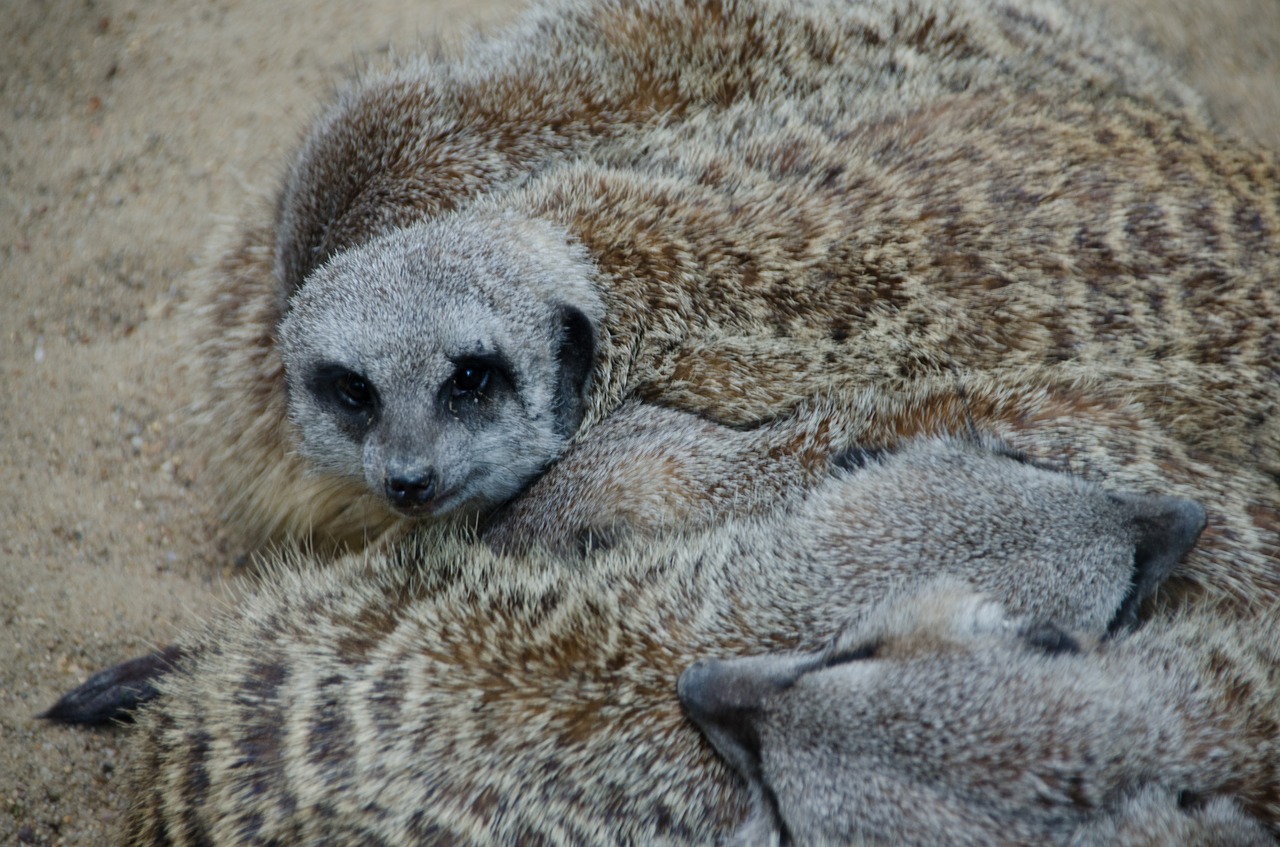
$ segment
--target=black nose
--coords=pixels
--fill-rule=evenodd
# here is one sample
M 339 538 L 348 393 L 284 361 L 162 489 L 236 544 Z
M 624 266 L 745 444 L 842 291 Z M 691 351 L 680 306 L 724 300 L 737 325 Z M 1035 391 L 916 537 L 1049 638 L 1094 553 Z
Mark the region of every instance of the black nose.
M 418 476 L 397 476 L 388 478 L 385 485 L 386 496 L 393 506 L 410 511 L 429 503 L 435 495 L 436 481 L 433 473 L 429 471 Z

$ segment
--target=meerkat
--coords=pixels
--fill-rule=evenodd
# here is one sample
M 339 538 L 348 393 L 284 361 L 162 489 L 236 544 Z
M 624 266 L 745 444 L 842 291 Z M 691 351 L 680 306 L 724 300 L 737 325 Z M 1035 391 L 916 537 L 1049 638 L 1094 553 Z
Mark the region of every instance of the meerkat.
M 757 514 L 804 491 L 878 448 L 844 449 L 852 436 L 828 425 L 824 404 L 781 423 L 746 432 L 729 428 L 682 412 L 631 402 L 597 427 L 592 438 L 577 444 L 526 492 L 484 522 L 480 539 L 490 547 L 515 554 L 537 549 L 576 558 L 634 536 L 647 537 L 705 527 L 730 515 Z M 99 725 L 131 720 L 134 710 L 157 695 L 156 681 L 179 661 L 181 650 L 171 645 L 94 673 L 39 716 L 60 723 Z M 926 426 L 920 432 L 943 432 L 945 428 Z M 394 543 L 395 533 L 381 543 Z
M 1227 821 L 1236 820 L 1235 842 L 1218 832 L 1219 843 L 1275 843 L 1262 827 L 1280 828 L 1280 767 L 1276 765 L 1280 711 L 1280 631 L 1275 606 L 1250 620 L 1184 613 L 1155 621 L 1136 633 L 1100 643 L 1074 637 L 1055 625 L 1010 618 L 999 604 L 950 584 L 891 599 L 820 652 L 698 662 L 680 677 L 679 697 L 719 751 L 750 784 L 756 810 L 735 837 L 734 844 L 797 844 L 1103 844 L 1125 832 L 1124 816 L 1138 817 L 1133 794 L 1148 808 L 1164 797 L 1164 823 L 1181 844 L 1201 830 L 1193 810 L 1207 803 L 1228 802 Z
M 967 87 L 984 86 L 1006 75 L 1122 89 L 1178 110 L 1200 113 L 1198 99 L 1143 50 L 1062 4 L 1035 0 L 990 6 L 974 3 L 926 3 L 912 9 L 881 1 L 850 10 L 827 2 L 798 7 L 769 0 L 699 6 L 663 0 L 629 3 L 616 0 L 556 0 L 536 4 L 503 33 L 473 42 L 457 59 L 414 56 L 393 68 L 365 73 L 342 89 L 310 129 L 289 168 L 276 207 L 273 264 L 280 287 L 278 307 L 329 257 L 401 226 L 457 208 L 486 191 L 614 139 L 744 104 L 789 98 L 813 90 L 855 99 L 872 113 L 892 112 Z M 916 60 L 909 75 L 883 61 L 895 47 Z
M 1187 92 L 1141 51 L 1051 3 L 990 4 L 955 1 L 902 6 L 888 2 L 832 7 L 761 2 L 688 7 L 666 2 L 571 4 L 539 8 L 509 33 L 453 62 L 418 61 L 353 83 L 311 130 L 289 172 L 272 223 L 249 224 L 200 292 L 194 370 L 208 375 L 201 412 L 212 469 L 229 493 L 231 521 L 260 539 L 310 535 L 313 544 L 359 545 L 407 514 L 491 510 L 519 492 L 558 455 L 633 395 L 738 427 L 775 419 L 799 402 L 846 385 L 903 381 L 942 370 L 1050 363 L 1125 380 L 1152 400 L 1153 412 L 1194 439 L 1202 418 L 1250 403 L 1261 421 L 1224 429 L 1205 449 L 1270 456 L 1277 438 L 1267 416 L 1274 391 L 1275 178 L 1271 160 L 1208 134 Z
M 256 596 L 182 645 L 187 655 L 139 720 L 140 755 L 126 827 L 126 843 L 375 843 L 393 845 L 440 843 L 705 843 L 743 814 L 743 791 L 682 714 L 673 688 L 678 672 L 700 654 L 815 646 L 876 597 L 900 585 L 946 573 L 1002 598 L 1016 614 L 1056 617 L 1098 634 L 1120 625 L 1194 542 L 1205 515 L 1192 501 L 1161 496 L 1118 495 L 1073 476 L 1037 467 L 1004 450 L 957 439 L 925 438 L 858 462 L 775 511 L 661 539 L 620 543 L 583 561 L 491 552 L 447 526 L 429 525 L 390 549 L 353 554 L 327 570 L 273 574 Z
M 1153 426 L 1140 405 L 1098 400 L 1100 386 L 1085 379 L 1062 385 L 1047 374 L 1025 373 L 1012 383 L 977 375 L 956 379 L 922 380 L 900 393 L 871 388 L 827 398 L 797 410 L 789 417 L 748 430 L 732 429 L 683 412 L 631 401 L 595 429 L 592 437 L 573 444 L 564 456 L 522 494 L 479 525 L 479 540 L 495 550 L 516 554 L 540 549 L 570 560 L 635 537 L 649 539 L 710 527 L 730 516 L 759 515 L 799 497 L 836 471 L 888 450 L 906 439 L 964 434 L 992 436 L 1045 466 L 1068 470 L 1097 484 L 1146 492 L 1164 492 L 1202 501 L 1210 513 L 1206 535 L 1158 595 L 1166 608 L 1200 596 L 1225 607 L 1248 609 L 1260 598 L 1280 593 L 1271 531 L 1250 516 L 1265 516 L 1272 483 L 1255 471 L 1242 472 L 1197 455 Z M 128 718 L 137 706 L 156 695 L 155 681 L 175 664 L 177 648 L 168 647 L 97 673 L 65 695 L 41 716 L 67 723 L 100 724 Z M 394 546 L 398 533 L 380 543 Z
M 378 205 L 384 182 L 353 205 L 359 213 L 338 222 L 319 214 L 319 231 L 332 227 L 340 240 L 296 252 L 299 280 L 281 258 L 280 227 L 262 229 L 227 265 L 268 295 L 248 306 L 264 323 L 233 323 L 240 337 L 266 338 L 251 353 L 271 378 L 244 368 L 233 391 L 232 438 L 245 448 L 231 462 L 247 468 L 240 490 L 251 503 L 262 473 L 273 485 L 266 499 L 269 524 L 307 527 L 338 502 L 343 516 L 322 521 L 336 537 L 365 534 L 371 514 L 387 520 L 386 503 L 402 494 L 410 514 L 431 511 L 441 492 L 468 509 L 520 491 L 544 466 L 634 396 L 742 427 L 770 422 L 818 394 L 869 380 L 894 389 L 902 380 L 988 366 L 1069 360 L 1060 370 L 1124 378 L 1166 425 L 1199 439 L 1196 444 L 1231 456 L 1264 442 L 1266 403 L 1252 404 L 1262 416 L 1260 425 L 1233 413 L 1222 427 L 1222 446 L 1204 437 L 1206 408 L 1242 410 L 1256 397 L 1269 403 L 1266 338 L 1272 337 L 1266 286 L 1273 204 L 1267 160 L 1225 146 L 1222 173 L 1196 170 L 1215 143 L 1193 117 L 1128 85 L 1126 73 L 1080 82 L 1088 61 L 1046 64 L 1065 43 L 1050 37 L 1039 54 L 1024 45 L 1060 22 L 1032 15 L 1006 44 L 1018 49 L 968 52 L 955 35 L 981 34 L 919 15 L 907 27 L 889 9 L 855 43 L 883 50 L 870 81 L 912 78 L 937 55 L 975 56 L 974 69 L 993 56 L 991 77 L 963 79 L 949 71 L 892 103 L 903 84 L 861 86 L 882 93 L 840 140 L 855 139 L 861 147 L 852 163 L 835 138 L 846 130 L 820 125 L 832 88 L 699 104 L 687 116 L 603 135 L 560 157 L 569 144 L 509 168 L 457 207 L 423 190 L 425 210 L 414 203 Z M 304 433 L 296 460 L 272 462 L 287 450 L 285 371 L 277 346 L 283 296 L 292 295 L 286 323 L 309 296 L 318 325 L 338 329 L 345 317 L 317 283 L 339 292 L 341 271 L 403 270 L 424 252 L 472 251 L 485 260 L 464 269 L 530 267 L 540 277 L 563 271 L 571 284 L 553 295 L 587 293 L 569 302 L 546 299 L 521 317 L 551 316 L 521 354 L 553 365 L 531 372 L 509 370 L 489 349 L 464 343 L 457 363 L 448 350 L 421 351 L 423 383 L 373 381 L 347 363 L 327 360 L 300 311 L 293 326 L 297 367 L 288 383 L 328 419 L 294 412 L 298 422 L 316 426 L 309 443 Z M 828 269 L 861 260 L 867 302 L 843 315 L 853 326 L 812 319 L 823 310 L 770 321 L 769 298 L 745 301 L 741 316 L 731 310 L 734 297 L 706 297 L 721 310 L 685 309 L 681 297 L 700 293 L 694 283 L 725 287 L 733 276 L 764 283 L 790 278 L 789 268 L 822 276 Z M 435 451 L 470 462 L 489 444 L 472 436 L 454 406 L 499 400 L 498 414 L 527 396 L 498 390 L 531 376 L 539 436 L 514 469 L 472 480 L 469 465 L 451 467 L 448 486 Z M 1073 322 L 1067 297 L 1049 314 L 1021 299 L 1028 272 L 1041 281 L 1075 280 L 1078 299 L 1088 301 L 1096 293 L 1090 283 L 1115 276 L 1153 283 L 1130 291 L 1123 310 L 1100 297 Z M 831 235 L 813 227 L 789 228 L 834 193 L 863 191 L 865 217 L 834 219 L 860 242 L 823 241 Z M 980 308 L 991 319 L 969 323 L 948 297 L 935 297 L 925 283 L 954 274 L 958 283 L 998 292 Z M 305 463 L 331 468 L 317 483 L 340 493 L 296 509 L 292 484 Z M 378 419 L 386 400 L 392 408 L 436 401 L 436 418 Z M 1168 410 L 1150 401 L 1164 396 L 1164 385 L 1194 368 L 1196 377 Z M 1159 296 L 1166 285 L 1199 286 L 1187 312 Z M 493 242 L 494 234 L 524 233 L 533 246 L 516 255 Z M 746 201 L 747 217 L 776 223 L 772 236 L 736 219 L 733 196 Z M 341 345 L 368 339 L 385 328 L 355 321 Z M 979 150 L 1021 154 L 969 172 Z M 620 240 L 588 215 L 595 206 L 615 216 Z M 242 306 L 224 293 L 210 312 L 223 321 Z M 654 302 L 643 283 L 678 282 Z M 1064 184 L 1044 164 L 1071 159 Z M 691 243 L 728 221 L 725 239 Z M 1239 294 L 1214 281 L 1239 270 Z M 1001 80 L 1001 67 L 1024 67 L 1028 77 Z M 1151 245 L 1161 227 L 1177 230 L 1170 244 Z M 737 148 L 722 150 L 726 127 L 743 139 Z M 657 223 L 651 241 L 638 238 L 636 226 Z M 1203 335 L 1175 334 L 1201 318 Z M 1207 385 L 1227 385 L 1229 391 L 1207 400 Z M 692 218 L 705 200 L 707 231 Z M 590 360 L 591 372 L 579 382 L 577 363 Z M 399 444 L 422 452 L 392 455 Z
M 1267 157 L 1240 151 L 1227 176 L 1203 170 L 1203 153 L 1233 157 L 1203 128 L 1123 96 L 1095 102 L 1002 90 L 968 94 L 935 110 L 905 145 L 900 123 L 883 135 L 820 99 L 821 110 L 795 98 L 644 133 L 584 159 L 546 168 L 518 187 L 487 192 L 464 209 L 404 227 L 332 257 L 293 297 L 279 334 L 299 452 L 324 471 L 364 479 L 400 508 L 405 489 L 426 509 L 450 510 L 461 501 L 501 502 L 554 459 L 568 441 L 634 395 L 740 426 L 758 425 L 812 395 L 849 385 L 887 384 L 951 370 L 1006 371 L 1055 363 L 1067 371 L 1097 368 L 1148 399 L 1152 416 L 1201 448 L 1275 464 L 1276 445 L 1266 442 L 1278 390 L 1275 275 L 1280 269 L 1277 179 Z M 1217 427 L 1210 439 L 1186 412 L 1221 385 L 1232 385 L 1258 418 Z M 1218 191 L 1260 201 L 1243 217 L 1200 227 L 1181 215 Z M 1150 185 L 1172 212 L 1152 212 L 1152 195 L 1095 191 L 1097 179 L 1110 186 Z M 1012 187 L 1035 196 L 994 234 L 991 221 L 1024 201 L 1008 200 Z M 1155 213 L 1169 238 L 1151 236 L 1132 214 Z M 495 438 L 509 445 L 497 480 L 491 460 Z M 1124 219 L 1115 233 L 1089 233 L 1090 223 Z M 1035 170 L 1055 152 L 1069 152 L 1066 166 Z M 1179 404 L 1163 405 L 1172 384 L 1189 396 Z M 956 158 L 955 148 L 1005 153 Z M 1154 120 L 1165 128 L 1154 140 L 1144 137 Z M 1082 248 L 1095 235 L 1114 247 Z M 1223 228 L 1237 250 L 1219 249 Z M 1098 136 L 1124 139 L 1113 151 Z
M 632 537 L 650 538 L 709 527 L 727 517 L 759 514 L 797 497 L 837 471 L 873 457 L 905 439 L 981 431 L 1054 467 L 1067 468 L 1088 478 L 1138 490 L 1159 491 L 1171 482 L 1187 496 L 1205 496 L 1216 511 L 1246 508 L 1231 497 L 1237 490 L 1214 490 L 1201 482 L 1209 471 L 1192 463 L 1178 445 L 1151 439 L 1141 408 L 1097 402 L 1079 385 L 1063 386 L 1025 376 L 1012 386 L 988 379 L 922 381 L 909 392 L 862 391 L 821 400 L 782 420 L 740 431 L 686 413 L 632 401 L 596 428 L 591 438 L 578 442 L 524 493 L 480 524 L 479 540 L 496 550 L 519 554 L 538 549 L 573 559 Z M 56 722 L 96 725 L 131 719 L 138 706 L 157 696 L 156 681 L 179 660 L 182 651 L 171 645 L 95 673 L 40 715 Z M 1219 541 L 1217 526 L 1209 530 L 1213 541 L 1194 552 L 1196 567 L 1173 581 L 1229 598 L 1241 597 L 1240 585 L 1254 586 L 1267 563 L 1229 555 L 1235 533 Z M 1177 455 L 1181 475 L 1168 472 L 1169 457 Z M 394 534 L 381 543 L 395 544 Z
M 812 192 L 785 197 L 772 211 L 753 210 L 742 228 L 714 208 L 738 209 L 742 198 L 697 186 L 701 199 L 676 199 L 693 180 L 672 182 L 663 215 L 642 219 L 620 209 L 638 194 L 636 176 L 575 164 L 581 183 L 559 169 L 546 177 L 551 199 L 524 188 L 519 199 L 477 200 L 472 210 L 409 227 L 332 258 L 295 296 L 279 333 L 298 452 L 324 473 L 360 479 L 406 515 L 440 514 L 466 507 L 489 509 L 515 495 L 557 458 L 572 438 L 634 395 L 736 425 L 758 425 L 811 396 L 841 387 L 886 384 L 957 368 L 1011 372 L 1063 358 L 1068 373 L 1095 356 L 1101 369 L 1149 401 L 1149 414 L 1206 450 L 1229 450 L 1273 464 L 1271 446 L 1248 440 L 1261 429 L 1254 419 L 1223 420 L 1211 439 L 1186 421 L 1199 396 L 1216 405 L 1215 387 L 1224 382 L 1247 395 L 1253 415 L 1268 423 L 1278 390 L 1271 277 L 1242 275 L 1233 286 L 1172 299 L 1149 330 L 1099 336 L 1079 350 L 1041 345 L 1051 311 L 1083 326 L 1114 320 L 1128 300 L 1166 297 L 1167 278 L 1101 292 L 1087 270 L 1076 291 L 1057 273 L 987 291 L 987 281 L 941 271 L 925 285 L 907 280 L 898 310 L 882 314 L 875 294 L 857 282 L 868 270 L 846 250 L 847 232 L 865 232 L 876 225 L 837 214 L 842 195 L 819 197 L 809 209 L 821 232 L 817 244 L 804 244 L 802 217 L 775 230 L 778 240 L 800 242 L 799 256 L 762 258 L 772 239 L 753 225 L 802 208 Z M 776 263 L 773 280 L 750 289 L 737 285 L 738 267 L 717 280 L 716 263 Z M 1178 352 L 1171 329 L 1194 322 L 1213 350 Z M 847 325 L 840 343 L 809 332 L 836 318 Z M 769 323 L 784 289 L 795 327 Z M 1171 384 L 1190 396 L 1170 409 L 1162 404 Z M 1215 337 L 1209 322 L 1226 320 L 1231 337 Z M 511 216 L 507 204 L 540 206 L 539 211 Z M 681 230 L 679 208 L 690 209 L 693 232 Z M 1242 339 L 1239 321 L 1253 321 L 1257 337 Z M 927 257 L 898 255 L 909 266 L 929 263 Z M 652 199 L 662 192 L 651 179 L 643 192 Z M 704 286 L 705 299 L 679 291 Z M 571 235 L 560 223 L 584 221 Z M 1147 361 L 1149 347 L 1169 350 Z M 599 237 L 599 250 L 578 244 Z M 369 280 L 378 280 L 377 296 L 369 296 Z M 1197 273 L 1192 260 L 1177 273 Z M 749 177 L 730 177 L 739 188 Z M 537 219 L 548 211 L 561 220 Z

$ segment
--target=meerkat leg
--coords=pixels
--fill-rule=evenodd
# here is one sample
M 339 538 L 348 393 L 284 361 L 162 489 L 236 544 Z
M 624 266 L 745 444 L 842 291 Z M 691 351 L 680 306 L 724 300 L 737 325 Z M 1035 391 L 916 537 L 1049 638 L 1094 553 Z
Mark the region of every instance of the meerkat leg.
M 734 429 L 686 412 L 631 401 L 592 430 L 590 437 L 574 445 L 520 496 L 496 513 L 483 531 L 483 540 L 496 549 L 523 551 L 539 546 L 562 555 L 612 546 L 631 534 L 654 535 L 664 531 L 697 528 L 728 517 L 755 513 L 810 487 L 831 473 L 833 451 L 830 428 L 821 414 L 797 414 L 773 424 L 749 430 Z

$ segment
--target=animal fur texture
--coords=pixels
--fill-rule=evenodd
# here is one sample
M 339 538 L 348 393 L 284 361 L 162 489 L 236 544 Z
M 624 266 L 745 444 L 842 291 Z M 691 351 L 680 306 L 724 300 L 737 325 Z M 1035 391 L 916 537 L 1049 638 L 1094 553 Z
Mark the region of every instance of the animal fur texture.
M 195 368 L 207 377 L 202 409 L 213 468 L 232 495 L 231 519 L 261 539 L 308 535 L 316 545 L 356 546 L 393 524 L 392 492 L 458 493 L 462 512 L 503 505 L 481 528 L 490 550 L 459 529 L 425 528 L 318 573 L 271 575 L 278 583 L 186 643 L 189 655 L 144 719 L 127 833 L 135 843 L 513 843 L 703 843 L 739 823 L 752 798 L 678 711 L 673 680 L 697 656 L 813 648 L 901 581 L 959 575 L 1019 613 L 1070 619 L 1081 598 L 1130 610 L 1117 587 L 1042 581 L 1059 571 L 1012 566 L 1035 541 L 1012 526 L 1028 507 L 1068 528 L 1039 498 L 1058 476 L 1007 457 L 974 487 L 953 466 L 910 458 L 974 448 L 916 437 L 978 430 L 1114 489 L 1166 493 L 1204 503 L 1209 524 L 1167 589 L 1144 605 L 1164 620 L 1258 616 L 1276 594 L 1277 338 L 1280 208 L 1273 158 L 1213 134 L 1163 68 L 1124 42 L 1047 2 L 655 3 L 549 6 L 454 63 L 417 62 L 352 83 L 302 144 L 271 221 L 247 225 L 198 296 Z M 1147 814 L 1177 826 L 1156 785 L 1077 816 L 1075 833 L 1128 832 Z M 529 411 L 513 466 L 468 488 L 463 481 L 496 442 L 474 437 L 489 425 L 508 438 Z M 1247 791 L 1222 786 L 1191 820 L 1273 821 Z M 1061 567 L 1083 567 L 1082 550 L 1115 535 L 1076 525 L 1034 555 Z M 983 485 L 1034 489 L 1014 502 L 976 495 Z M 637 483 L 628 456 L 654 457 L 655 474 Z M 1070 500 L 1099 502 L 1098 489 L 1072 482 Z M 1265 710 L 1270 688 L 1240 696 Z M 681 529 L 655 541 L 630 534 Z M 747 515 L 719 527 L 725 509 Z
M 892 386 L 948 372 L 1053 366 L 1065 381 L 1087 374 L 1201 451 L 1277 465 L 1276 303 L 1278 204 L 1273 159 L 1212 134 L 1166 70 L 1132 46 L 1051 3 L 683 3 L 656 2 L 549 5 L 453 63 L 418 60 L 349 85 L 302 143 L 270 223 L 247 226 L 200 292 L 194 369 L 208 375 L 201 412 L 214 471 L 229 494 L 231 520 L 259 539 L 310 535 L 315 544 L 358 544 L 395 522 L 387 506 L 387 443 L 420 450 L 402 465 L 430 469 L 455 502 L 496 506 L 631 396 L 741 428 L 775 420 L 814 396 L 869 384 Z M 448 411 L 448 395 L 467 344 L 484 362 L 536 355 L 538 367 L 507 366 L 514 390 L 487 432 L 521 448 L 499 475 L 465 483 L 494 445 Z M 418 409 L 385 419 L 385 438 L 370 447 L 371 418 L 324 425 L 324 406 L 297 402 L 291 430 L 278 325 L 294 320 L 296 386 L 312 385 L 319 365 L 366 377 L 387 408 Z M 590 320 L 592 369 L 577 397 L 557 393 L 563 307 Z M 573 283 L 560 290 L 523 284 L 530 267 Z M 459 325 L 510 329 L 466 338 Z M 382 284 L 376 297 L 363 281 L 375 272 Z
M 1006 845 L 1105 844 L 1137 836 L 1168 843 L 1274 843 L 1261 824 L 1280 826 L 1280 774 L 1276 730 L 1280 712 L 1280 641 L 1276 607 L 1255 619 L 1234 621 L 1191 614 L 1158 620 L 1131 636 L 1090 645 L 1053 626 L 1009 618 L 999 604 L 945 585 L 888 601 L 821 652 L 695 663 L 680 679 L 680 697 L 727 760 L 750 782 L 757 810 L 736 836 L 735 845 L 795 844 Z M 1224 829 L 1205 833 L 1197 809 L 1224 801 L 1230 806 L 1210 808 Z
M 1106 388 L 1086 380 L 1063 385 L 1030 371 L 1009 384 L 989 377 L 923 380 L 902 391 L 868 388 L 802 407 L 786 419 L 742 432 L 683 413 L 639 404 L 628 405 L 599 429 L 599 436 L 579 442 L 519 499 L 497 513 L 480 534 L 491 546 L 519 551 L 545 546 L 561 553 L 637 534 L 644 536 L 710 526 L 726 514 L 757 514 L 797 496 L 842 464 L 841 455 L 875 455 L 909 439 L 979 433 L 995 438 L 1035 461 L 1110 487 L 1196 499 L 1208 510 L 1208 525 L 1198 544 L 1160 594 L 1166 609 L 1189 601 L 1246 613 L 1280 595 L 1277 496 L 1274 479 L 1249 463 L 1235 464 L 1198 453 L 1151 424 L 1142 405 L 1099 401 Z
M 1233 799 L 1221 796 L 1189 807 L 1182 807 L 1175 793 L 1154 785 L 1127 794 L 1114 802 L 1114 809 L 1099 815 L 1076 831 L 1069 843 L 1070 847 L 1163 847 L 1168 844 L 1183 847 L 1272 847 L 1276 839 L 1258 820 L 1248 815 Z
M 1067 469 L 1097 483 L 1149 492 L 1173 491 L 1205 501 L 1210 521 L 1201 542 L 1159 595 L 1166 608 L 1198 596 L 1222 607 L 1246 610 L 1280 591 L 1268 502 L 1272 483 L 1263 475 L 1203 460 L 1152 426 L 1138 406 L 1099 402 L 1101 390 L 1085 381 L 1064 386 L 1026 374 L 1012 385 L 986 378 L 924 380 L 907 391 L 863 390 L 805 406 L 786 418 L 749 430 L 736 430 L 684 413 L 632 401 L 579 442 L 515 501 L 500 509 L 480 526 L 480 538 L 494 549 L 517 553 L 540 548 L 569 558 L 618 543 L 632 536 L 651 537 L 708 527 L 730 515 L 760 514 L 803 493 L 838 468 L 848 467 L 911 438 L 987 433 L 1047 466 Z M 173 662 L 168 650 L 103 671 L 61 699 L 45 716 L 74 723 L 101 723 L 125 716 L 153 695 L 155 679 Z
M 900 586 L 944 574 L 1002 598 L 1015 614 L 1054 617 L 1099 634 L 1138 605 L 1194 540 L 1204 512 L 1189 500 L 1116 494 L 1069 475 L 1040 468 L 1006 452 L 956 439 L 922 439 L 836 474 L 777 510 L 654 542 L 644 539 L 580 559 L 498 555 L 447 528 L 429 527 L 387 549 L 352 555 L 326 570 L 272 573 L 258 594 L 184 643 L 186 658 L 139 720 L 141 748 L 124 839 L 130 844 L 502 844 L 707 843 L 743 815 L 745 793 L 683 715 L 675 695 L 675 677 L 696 655 L 815 647 L 877 598 Z

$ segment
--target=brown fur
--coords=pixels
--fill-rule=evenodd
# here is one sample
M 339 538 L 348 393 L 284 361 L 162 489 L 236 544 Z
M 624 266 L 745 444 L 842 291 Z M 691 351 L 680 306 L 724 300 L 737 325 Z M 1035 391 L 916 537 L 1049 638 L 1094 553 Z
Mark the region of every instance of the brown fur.
M 674 45 L 636 53 L 715 84 L 711 98 L 656 84 L 575 36 L 549 45 L 545 80 L 573 78 L 554 63 L 581 50 L 598 89 L 635 106 L 558 112 L 554 85 L 537 114 L 567 117 L 481 133 L 477 159 L 454 143 L 458 124 L 425 91 L 444 90 L 464 113 L 499 125 L 511 115 L 484 109 L 465 111 L 473 86 L 484 92 L 505 61 L 501 46 L 473 66 L 413 68 L 356 85 L 322 123 L 302 152 L 273 225 L 249 230 L 213 279 L 198 356 L 227 378 L 212 383 L 204 409 L 217 466 L 263 536 L 317 532 L 320 540 L 358 544 L 386 515 L 348 486 L 327 498 L 298 487 L 304 465 L 291 455 L 274 333 L 284 295 L 343 250 L 367 250 L 383 232 L 441 215 L 513 211 L 550 220 L 587 245 L 608 311 L 584 439 L 486 531 L 498 546 L 531 546 L 706 523 L 724 507 L 759 513 L 775 498 L 811 486 L 833 446 L 894 446 L 918 432 L 998 431 L 1034 457 L 1061 459 L 1087 476 L 1145 490 L 1167 490 L 1204 501 L 1211 522 L 1165 603 L 1240 613 L 1275 596 L 1277 180 L 1270 157 L 1215 138 L 1158 68 L 1083 24 L 1046 8 L 1023 15 L 957 3 L 955 18 L 868 4 L 853 37 L 832 23 L 763 26 L 707 12 L 743 39 L 745 64 L 720 77 L 680 53 L 671 23 L 649 16 L 599 30 L 625 44 Z M 648 595 L 626 573 L 641 542 L 575 559 L 503 558 L 426 529 L 427 547 L 397 542 L 329 575 L 290 578 L 193 642 L 197 654 L 145 722 L 131 828 L 141 844 L 213 833 L 216 841 L 309 833 L 387 844 L 538 838 L 589 842 L 664 835 L 699 843 L 739 816 L 744 796 L 673 710 L 673 671 L 698 651 L 758 650 L 806 644 L 834 621 L 787 605 L 783 621 L 708 580 L 686 595 L 665 585 Z M 618 484 L 621 460 L 577 477 L 616 432 L 626 447 L 627 399 L 667 405 L 737 428 L 742 461 L 720 448 L 664 466 L 642 485 Z M 674 580 L 702 572 L 686 535 L 663 541 L 643 561 L 673 564 Z M 781 536 L 779 527 L 739 531 L 745 571 Z M 903 502 L 865 539 L 909 546 Z M 723 496 L 688 483 L 682 471 L 725 475 Z M 663 457 L 662 432 L 641 431 L 631 451 Z M 915 554 L 945 559 L 972 553 L 964 543 L 926 545 Z M 825 586 L 795 586 L 812 603 L 866 601 L 832 596 Z M 607 80 L 617 67 L 642 83 L 620 96 Z M 514 65 L 538 86 L 543 68 L 527 52 Z M 708 625 L 698 610 L 729 602 Z
M 630 394 L 736 426 L 764 423 L 814 395 L 870 383 L 892 385 L 957 369 L 1011 370 L 1038 363 L 1124 385 L 1152 417 L 1201 450 L 1275 463 L 1277 230 L 1276 178 L 1270 158 L 1213 137 L 1157 62 L 1052 5 L 870 4 L 842 17 L 759 4 L 655 4 L 600 4 L 533 13 L 510 33 L 453 63 L 420 61 L 360 80 L 344 91 L 304 144 L 283 190 L 274 224 L 247 227 L 200 294 L 195 367 L 209 376 L 201 413 L 214 472 L 229 493 L 232 521 L 258 540 L 310 536 L 315 544 L 360 544 L 395 522 L 388 509 L 350 481 L 310 475 L 291 447 L 274 329 L 284 300 L 320 262 L 394 229 L 448 213 L 514 209 L 561 223 L 590 249 L 608 309 L 585 434 Z
M 1172 542 L 1175 556 L 1195 537 L 1170 524 L 1170 536 L 1147 504 L 1182 525 L 1185 501 L 1118 498 L 1072 478 L 960 442 L 927 440 L 823 482 L 778 510 L 659 541 L 628 542 L 580 562 L 541 555 L 501 556 L 435 527 L 378 551 L 355 555 L 322 572 L 272 574 L 261 594 L 184 644 L 188 656 L 141 719 L 142 764 L 135 776 L 129 843 L 335 843 L 651 843 L 653 839 L 700 845 L 739 815 L 743 796 L 681 715 L 673 689 L 676 673 L 698 653 L 813 645 L 893 586 L 945 572 L 1000 596 L 1019 614 L 1061 616 L 1100 632 L 1127 596 L 1131 569 L 1153 548 Z

